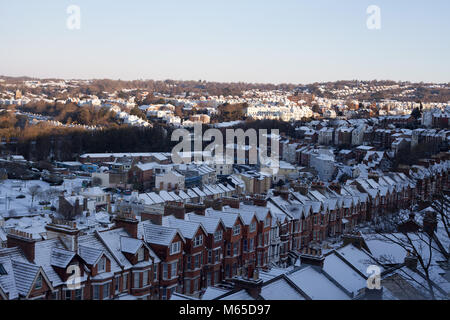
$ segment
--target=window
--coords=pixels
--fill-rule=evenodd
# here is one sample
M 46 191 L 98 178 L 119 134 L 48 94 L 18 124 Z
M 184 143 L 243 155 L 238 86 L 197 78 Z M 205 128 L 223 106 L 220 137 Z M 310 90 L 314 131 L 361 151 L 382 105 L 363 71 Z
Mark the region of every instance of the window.
M 71 300 L 72 298 L 72 291 L 70 290 L 65 290 L 65 300 Z
M 194 258 L 194 267 L 195 269 L 199 268 L 200 262 L 199 264 L 200 259 L 200 255 L 195 255 Z
M 231 243 L 228 243 L 227 246 L 227 256 L 231 256 Z
M 212 263 L 212 251 L 210 250 L 208 250 L 208 264 Z
M 249 252 L 252 252 L 254 249 L 254 238 L 251 238 L 249 244 Z
M 253 221 L 250 226 L 250 230 L 248 231 L 253 232 L 256 230 L 256 221 Z
M 177 275 L 177 262 L 172 262 L 171 265 L 171 279 L 175 278 Z
M 134 288 L 139 288 L 140 286 L 140 273 L 136 272 L 133 274 L 134 278 Z
M 155 265 L 153 266 L 154 270 L 154 281 L 157 281 L 158 279 L 158 265 Z
M 128 274 L 124 274 L 123 277 L 123 289 L 124 291 L 128 289 Z
M 238 224 L 234 226 L 233 227 L 233 235 L 239 235 L 240 233 L 240 225 Z
M 194 240 L 194 247 L 197 247 L 203 244 L 203 235 L 199 235 L 195 237 Z
M 75 295 L 75 300 L 82 300 L 82 297 L 83 289 L 78 289 L 74 291 Z
M 247 252 L 248 246 L 248 241 L 249 240 L 245 239 L 243 241 L 243 252 Z
M 267 216 L 265 220 L 264 227 L 268 227 L 270 224 L 270 216 Z
M 42 276 L 43 275 L 39 274 L 36 280 L 35 287 L 35 289 L 41 289 L 42 287 Z
M 181 249 L 181 245 L 179 240 L 178 242 L 175 242 L 171 244 L 170 253 L 171 255 L 179 253 Z
M 110 285 L 112 284 L 108 283 L 103 285 L 103 295 L 104 299 L 109 299 L 110 295 Z
M 106 270 L 106 258 L 104 257 L 102 257 L 99 262 L 98 264 L 98 268 L 97 269 L 98 273 L 105 272 Z
M 221 241 L 223 236 L 223 231 L 221 230 L 217 230 L 214 234 L 214 241 L 217 242 Z
M 220 257 L 222 250 L 221 248 L 218 249 L 214 251 L 216 251 L 215 254 L 215 263 L 218 263 L 220 261 Z
M 94 285 L 93 288 L 93 299 L 95 300 L 99 300 L 100 298 L 100 286 L 96 285 Z
M 185 268 L 186 270 L 190 270 L 191 268 L 191 256 L 189 256 L 188 255 L 186 264 Z
M 163 263 L 163 279 L 168 279 L 168 265 L 165 263 Z
M 118 277 L 115 277 L 115 293 L 119 293 L 120 291 L 120 276 L 116 276 Z
M 145 254 L 144 247 L 141 247 L 138 251 L 137 256 L 138 262 L 140 262 L 144 260 L 145 256 Z
M 143 285 L 144 287 L 148 285 L 148 279 L 149 281 L 148 276 L 148 271 L 144 271 L 143 274 Z
M 233 249 L 233 255 L 236 256 L 238 255 L 239 243 L 240 242 L 236 242 L 235 244 L 234 242 Z

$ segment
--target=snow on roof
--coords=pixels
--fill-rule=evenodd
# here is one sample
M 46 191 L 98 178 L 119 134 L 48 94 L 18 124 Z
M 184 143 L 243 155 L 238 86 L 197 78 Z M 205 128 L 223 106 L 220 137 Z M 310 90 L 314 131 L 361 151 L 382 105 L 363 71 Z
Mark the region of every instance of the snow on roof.
M 324 263 L 323 270 L 331 276 L 341 285 L 347 290 L 354 293 L 356 295 L 358 291 L 366 286 L 366 278 L 357 272 L 346 263 L 337 255 L 333 253 L 325 257 Z
M 143 242 L 140 240 L 133 238 L 124 236 L 120 236 L 120 243 L 121 251 L 127 253 L 134 254 L 132 255 L 136 254 L 139 249 L 143 246 Z
M 80 245 L 79 244 L 78 253 L 83 260 L 86 261 L 87 264 L 91 265 L 95 265 L 100 258 L 103 254 L 103 250 L 86 246 Z
M 192 189 L 197 195 L 201 197 L 205 197 L 207 195 L 197 187 L 196 187 Z
M 151 193 L 147 193 L 147 194 L 155 204 L 158 204 L 163 203 L 166 201 L 163 198 L 154 192 L 149 192 Z
M 216 210 L 209 208 L 208 207 L 205 211 L 205 216 L 207 216 L 219 218 L 224 222 L 224 225 L 228 228 L 232 228 L 235 224 L 237 220 L 238 218 L 239 220 L 239 215 L 235 213 L 228 213 Z
M 151 163 L 146 163 L 140 164 L 142 163 L 137 164 L 136 167 L 143 171 L 153 170 L 155 167 L 159 166 L 159 164 L 154 162 L 149 162 Z
M 365 251 L 361 250 L 350 244 L 336 250 L 337 254 L 339 255 L 348 262 L 354 267 L 362 274 L 367 274 L 367 270 L 368 266 L 374 264 L 374 260 Z
M 51 253 L 50 264 L 57 267 L 62 268 L 66 268 L 71 261 L 75 255 L 75 253 L 74 252 L 58 248 L 53 248 L 52 252 Z
M 195 193 L 192 189 L 187 189 L 186 194 L 187 192 L 187 194 L 190 198 L 194 198 L 194 199 L 199 197 L 199 195 Z
M 180 190 L 178 196 L 183 200 L 191 199 L 189 198 L 191 197 L 182 190 Z
M 173 201 L 175 200 L 167 191 L 163 190 L 162 189 L 159 193 L 159 196 L 165 201 Z
M 198 215 L 193 213 L 189 213 L 185 216 L 187 220 L 199 223 L 201 223 L 205 229 L 209 234 L 213 234 L 216 231 L 219 224 L 222 223 L 221 219 L 218 217 L 206 216 Z
M 289 279 L 310 297 L 314 300 L 350 300 L 350 297 L 323 274 L 321 272 L 310 266 L 297 270 L 287 275 Z
M 18 293 L 23 296 L 27 296 L 36 277 L 40 269 L 40 267 L 34 264 L 29 263 L 15 260 L 11 260 L 12 264 L 12 268 L 15 280 L 15 283 Z
M 287 281 L 283 278 L 274 281 L 266 285 L 262 286 L 260 295 L 266 300 L 306 300 L 306 298 L 298 291 Z
M 229 292 L 230 290 L 214 287 L 207 287 L 207 288 L 201 298 L 203 300 L 212 300 Z
M 197 222 L 184 220 L 175 218 L 174 216 L 166 216 L 164 217 L 163 218 L 162 225 L 168 227 L 177 228 L 185 238 L 190 239 L 194 238 L 194 237 L 197 232 L 199 228 L 201 228 L 207 233 L 203 228 L 201 224 Z
M 234 293 L 226 296 L 220 299 L 221 300 L 256 300 L 250 296 L 246 290 L 241 290 L 239 291 Z
M 164 245 L 166 246 L 170 245 L 173 240 L 178 232 L 176 228 L 166 226 L 162 226 L 149 223 L 149 221 L 143 222 L 143 226 L 145 241 L 149 243 L 160 245 Z
M 116 256 L 116 252 L 112 252 L 106 247 L 105 243 L 108 242 L 106 239 L 99 236 L 100 233 L 96 231 L 95 233 L 79 236 L 79 249 L 81 246 L 96 249 L 103 252 L 100 256 L 104 254 L 110 262 L 111 269 L 111 273 L 119 272 L 122 270 L 122 266 L 120 265 Z M 121 244 L 118 242 L 118 247 Z M 97 261 L 94 262 L 97 263 Z

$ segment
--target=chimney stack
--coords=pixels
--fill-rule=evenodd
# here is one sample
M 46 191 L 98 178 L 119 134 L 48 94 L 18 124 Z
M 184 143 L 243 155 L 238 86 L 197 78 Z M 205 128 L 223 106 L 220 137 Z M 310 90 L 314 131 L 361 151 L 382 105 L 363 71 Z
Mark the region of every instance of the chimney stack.
M 267 207 L 267 201 L 265 196 L 260 194 L 256 195 L 255 194 L 252 198 L 254 206 Z
M 351 233 L 342 235 L 343 245 L 344 246 L 349 245 L 347 244 L 352 244 L 359 249 L 364 249 L 368 251 L 370 251 L 369 250 L 365 242 L 363 237 L 362 237 L 360 232 L 356 232 L 358 233 Z
M 227 205 L 231 207 L 232 208 L 239 209 L 240 207 L 240 200 L 237 198 L 227 197 L 223 197 L 222 200 L 222 204 L 223 206 L 227 206 Z
M 255 277 L 259 274 L 255 271 L 254 276 L 254 277 L 246 279 L 242 277 L 234 277 L 232 280 L 234 283 L 236 289 L 241 290 L 243 289 L 247 291 L 250 296 L 255 299 L 258 299 L 261 293 L 261 289 L 263 282 L 263 280 Z
M 131 237 L 137 239 L 138 237 L 138 226 L 139 222 L 136 218 L 132 213 L 119 213 L 113 220 L 115 223 L 116 228 L 123 228 L 129 233 Z
M 52 216 L 52 222 L 46 225 L 45 228 L 47 232 L 48 239 L 51 239 L 59 237 L 64 243 L 66 245 L 67 249 L 77 253 L 78 249 L 78 236 L 80 231 L 77 227 L 76 222 L 62 219 L 57 219 Z
M 177 218 L 180 219 L 184 220 L 185 216 L 185 209 L 184 204 L 185 203 L 181 202 L 170 201 L 165 204 L 164 211 L 164 216 L 172 215 Z
M 322 250 L 320 249 L 314 249 L 307 247 L 309 248 L 304 248 L 300 254 L 299 255 L 301 264 L 316 266 L 323 268 L 323 266 L 325 258 L 322 254 Z
M 7 235 L 7 247 L 10 248 L 15 247 L 19 247 L 23 252 L 29 262 L 33 263 L 35 258 L 35 243 L 39 240 L 33 238 L 32 234 L 31 234 L 13 229 L 10 229 Z

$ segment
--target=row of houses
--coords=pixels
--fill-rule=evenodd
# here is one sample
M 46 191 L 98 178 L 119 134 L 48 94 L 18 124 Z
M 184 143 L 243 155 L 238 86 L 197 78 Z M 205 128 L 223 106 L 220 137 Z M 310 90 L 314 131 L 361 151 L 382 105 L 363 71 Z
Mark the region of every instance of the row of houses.
M 162 211 L 144 208 L 137 218 L 131 207 L 120 208 L 114 219 L 115 226 L 109 230 L 82 234 L 74 222 L 55 220 L 46 226 L 46 233 L 37 236 L 14 230 L 7 231 L 7 249 L 0 249 L 0 295 L 4 299 L 169 299 L 175 294 L 183 294 L 200 298 L 206 288 L 231 280 L 240 275 L 253 275 L 260 270 L 269 271 L 271 267 L 293 265 L 306 250 L 320 250 L 320 243 L 335 236 L 349 233 L 360 224 L 411 206 L 418 199 L 428 199 L 438 190 L 449 188 L 448 172 L 449 161 L 439 163 L 430 161 L 427 166 L 417 166 L 409 169 L 408 173 L 391 173 L 386 175 L 348 181 L 346 185 L 330 184 L 294 185 L 288 189 L 282 188 L 274 190 L 268 194 L 241 199 L 229 197 L 205 199 L 201 202 L 165 201 Z M 310 299 L 315 295 L 306 294 Z M 344 292 L 349 297 L 353 296 Z

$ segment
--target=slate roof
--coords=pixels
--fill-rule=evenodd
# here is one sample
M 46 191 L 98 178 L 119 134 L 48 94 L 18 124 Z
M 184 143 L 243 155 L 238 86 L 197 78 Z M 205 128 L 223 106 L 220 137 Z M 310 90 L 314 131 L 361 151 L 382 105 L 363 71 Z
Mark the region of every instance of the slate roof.
M 173 240 L 177 233 L 179 233 L 178 229 L 170 227 L 157 225 L 153 224 L 148 221 L 142 222 L 144 238 L 146 242 L 159 245 L 163 245 L 168 246 Z M 184 241 L 183 235 L 182 237 L 183 241 Z
M 50 263 L 53 266 L 61 268 L 66 268 L 71 261 L 75 256 L 74 252 L 58 248 L 53 248 L 51 252 Z

